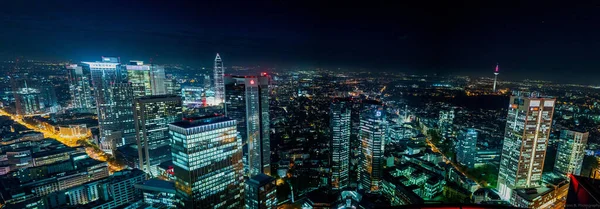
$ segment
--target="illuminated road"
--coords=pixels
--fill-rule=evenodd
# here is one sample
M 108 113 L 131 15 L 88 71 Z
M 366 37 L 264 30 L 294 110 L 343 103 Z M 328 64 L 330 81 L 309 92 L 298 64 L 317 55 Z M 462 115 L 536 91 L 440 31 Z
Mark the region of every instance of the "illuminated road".
M 463 172 L 456 164 L 451 161 L 431 142 L 429 137 L 427 138 L 426 139 L 426 143 L 431 147 L 432 151 L 440 154 L 443 158 L 444 162 L 448 163 L 446 164 L 451 164 L 457 171 L 461 173 L 468 178 L 472 180 L 481 188 L 483 188 L 481 184 L 475 179 Z
M 31 130 L 39 132 L 43 134 L 45 138 L 52 138 L 70 147 L 83 146 L 85 147 L 86 152 L 90 158 L 104 162 L 108 161 L 109 169 L 111 173 L 117 171 L 124 169 L 124 165 L 119 164 L 113 156 L 101 150 L 98 146 L 94 144 L 89 141 L 90 135 L 76 138 L 70 138 L 62 137 L 54 133 L 48 131 L 36 126 L 29 124 L 25 122 L 20 118 L 5 111 L 0 108 L 0 115 L 9 116 L 14 121 L 22 125 Z

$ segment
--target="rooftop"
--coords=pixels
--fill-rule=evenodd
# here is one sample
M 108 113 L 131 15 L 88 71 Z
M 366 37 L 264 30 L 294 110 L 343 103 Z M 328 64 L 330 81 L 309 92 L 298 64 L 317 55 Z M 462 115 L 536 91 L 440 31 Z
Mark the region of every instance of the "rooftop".
M 234 120 L 230 118 L 222 115 L 216 114 L 212 115 L 204 116 L 200 117 L 186 118 L 182 121 L 171 123 L 171 125 L 177 126 L 183 128 L 190 128 L 209 124 L 228 121 L 232 120 Z
M 135 187 L 139 189 L 150 191 L 166 192 L 175 193 L 175 186 L 174 182 L 162 180 L 156 178 L 152 178 L 152 179 L 147 180 L 139 184 L 136 184 Z
M 542 187 L 523 189 L 516 189 L 515 192 L 517 192 L 517 195 L 529 201 L 533 201 L 536 198 L 540 196 L 542 196 L 549 193 L 553 191 L 553 188 L 542 186 Z
M 262 186 L 272 182 L 275 181 L 275 178 L 272 177 L 261 173 L 262 174 L 255 175 L 257 176 L 251 177 L 248 181 L 248 183 L 251 183 L 260 186 Z

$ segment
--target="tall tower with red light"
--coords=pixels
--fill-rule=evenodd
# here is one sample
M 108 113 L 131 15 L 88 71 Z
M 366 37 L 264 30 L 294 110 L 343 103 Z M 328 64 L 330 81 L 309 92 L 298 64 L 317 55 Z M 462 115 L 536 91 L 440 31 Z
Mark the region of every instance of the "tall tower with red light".
M 497 63 L 494 73 L 495 77 L 494 76 L 493 92 L 496 92 L 497 78 L 497 77 L 499 74 L 499 64 Z

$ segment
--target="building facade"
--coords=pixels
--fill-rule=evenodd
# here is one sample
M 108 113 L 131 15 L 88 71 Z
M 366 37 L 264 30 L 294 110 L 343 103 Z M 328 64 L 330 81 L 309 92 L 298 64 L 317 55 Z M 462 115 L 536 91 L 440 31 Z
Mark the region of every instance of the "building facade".
M 183 120 L 182 109 L 182 102 L 180 96 L 170 95 L 160 95 L 156 96 L 146 96 L 134 99 L 134 113 L 137 145 L 139 158 L 139 168 L 152 176 L 156 176 L 159 174 L 157 167 L 160 163 L 171 160 L 170 141 L 168 124 Z
M 130 65 L 125 65 L 127 72 L 128 81 L 138 90 L 133 94 L 137 97 L 155 95 L 161 95 L 166 94 L 165 76 L 164 67 L 158 65 L 150 64 L 144 64 L 143 61 L 130 61 Z
M 509 106 L 503 146 L 500 164 L 498 183 L 498 190 L 502 199 L 507 200 L 511 197 L 512 190 L 526 188 L 534 188 L 542 185 L 542 173 L 552 122 L 555 100 L 554 98 L 511 96 Z
M 95 97 L 98 119 L 98 123 L 100 131 L 100 143 L 105 145 L 103 149 L 112 149 L 127 143 L 135 143 L 135 137 L 133 125 L 133 114 L 132 107 L 133 89 L 131 85 L 127 83 L 127 75 L 126 70 L 122 67 L 118 58 L 114 57 L 102 57 L 102 61 L 92 62 L 82 62 L 82 66 L 85 70 L 90 72 L 91 79 Z
M 459 163 L 470 168 L 475 167 L 475 160 L 477 153 L 477 147 L 476 149 L 478 135 L 477 131 L 473 128 L 470 128 L 459 131 L 458 142 L 456 145 L 456 158 Z
M 244 184 L 242 154 L 242 140 L 237 136 L 236 121 L 225 116 L 207 116 L 198 118 L 192 118 L 170 124 L 169 128 L 172 139 L 172 152 L 174 168 L 176 195 L 181 202 L 180 208 L 240 208 L 244 206 Z
M 91 112 L 95 111 L 95 103 L 91 86 L 89 71 L 84 71 L 82 67 L 76 64 L 66 66 L 70 73 L 70 92 L 72 100 L 71 107 L 77 109 L 87 112 Z
M 559 143 L 558 150 L 554 167 L 554 171 L 565 175 L 570 174 L 576 175 L 580 175 L 585 154 L 585 150 L 587 142 L 589 136 L 589 132 L 582 132 L 567 130 L 562 130 L 559 139 Z
M 237 127 L 244 145 L 244 170 L 247 175 L 252 176 L 264 173 L 271 176 L 270 153 L 270 141 L 269 134 L 270 130 L 269 113 L 269 95 L 268 86 L 269 78 L 266 76 L 225 76 L 225 83 L 226 96 L 225 101 L 225 114 L 229 117 L 236 120 L 238 124 Z
M 331 177 L 330 181 L 332 189 L 343 189 L 349 185 L 350 148 L 351 114 L 351 109 L 352 101 L 349 99 L 334 99 L 330 108 L 330 130 L 332 135 L 331 146 Z
M 387 127 L 387 123 L 385 117 L 385 111 L 382 102 L 372 101 L 363 101 L 363 107 L 360 113 L 360 126 L 359 135 L 361 155 L 359 166 L 359 189 L 363 189 L 367 192 L 374 192 L 379 190 L 379 184 L 381 180 L 383 172 L 383 168 L 385 161 L 384 156 L 385 142 L 385 135 Z
M 245 192 L 245 209 L 276 209 L 278 204 L 276 196 L 276 179 L 272 177 L 268 176 L 264 174 L 259 174 L 250 178 L 246 181 Z

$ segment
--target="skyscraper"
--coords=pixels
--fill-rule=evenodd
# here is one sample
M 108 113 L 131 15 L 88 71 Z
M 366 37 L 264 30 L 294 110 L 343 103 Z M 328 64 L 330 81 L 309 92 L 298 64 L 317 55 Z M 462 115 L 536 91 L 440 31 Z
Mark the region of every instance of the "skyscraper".
M 39 89 L 31 88 L 28 86 L 26 81 L 24 81 L 24 88 L 19 88 L 15 87 L 14 94 L 17 114 L 22 116 L 38 114 L 42 113 L 43 105 L 40 98 L 41 97 Z
M 262 173 L 269 175 L 271 174 L 270 157 L 270 141 L 269 134 L 270 130 L 269 113 L 269 77 L 265 75 L 263 76 L 225 76 L 225 83 L 226 94 L 225 103 L 225 114 L 238 122 L 237 128 L 244 145 L 244 165 L 246 175 L 253 176 Z
M 245 209 L 273 209 L 277 208 L 276 187 L 276 179 L 272 177 L 268 176 L 264 174 L 260 174 L 250 178 L 246 181 L 245 194 Z
M 133 114 L 132 107 L 133 89 L 131 85 L 127 84 L 127 76 L 126 72 L 119 63 L 119 59 L 115 57 L 102 57 L 102 61 L 98 62 L 82 62 L 84 69 L 90 71 L 91 78 L 96 104 L 100 134 L 100 139 L 103 144 L 109 144 L 111 149 L 115 149 L 111 146 L 119 146 L 128 143 L 135 143 L 135 130 L 133 127 Z
M 72 100 L 71 107 L 86 112 L 95 112 L 95 104 L 92 91 L 91 86 L 89 71 L 84 72 L 82 67 L 76 64 L 73 64 L 66 66 L 70 73 L 70 91 Z
M 190 118 L 169 125 L 172 142 L 172 154 L 174 167 L 176 195 L 181 201 L 181 208 L 243 208 L 244 183 L 242 157 L 242 140 L 237 136 L 236 121 L 225 116 L 207 116 L 198 118 Z
M 439 126 L 440 133 L 443 138 L 446 139 L 449 137 L 453 137 L 454 135 L 454 130 L 453 125 L 455 114 L 454 109 L 450 109 L 448 110 L 440 110 L 439 113 L 438 128 Z
M 461 164 L 469 168 L 473 168 L 475 164 L 475 159 L 477 152 L 476 146 L 477 142 L 478 132 L 473 128 L 467 128 L 469 129 L 464 129 L 459 132 L 458 141 L 456 145 L 456 160 Z
M 359 139 L 361 143 L 361 161 L 359 167 L 359 189 L 363 189 L 367 192 L 374 192 L 379 190 L 379 184 L 382 177 L 384 161 L 385 135 L 387 127 L 386 116 L 384 108 L 382 103 L 377 101 L 367 100 L 362 102 L 363 103 L 363 107 L 360 113 L 360 122 Z
M 170 95 L 159 95 L 155 96 L 146 96 L 134 99 L 134 112 L 136 135 L 136 139 L 139 157 L 139 168 L 153 176 L 158 176 L 157 167 L 160 163 L 171 160 L 170 139 L 168 132 L 168 124 L 182 120 L 182 104 L 180 96 Z
M 140 87 L 134 87 L 129 83 L 115 83 L 110 85 L 108 92 L 112 103 L 110 111 L 106 117 L 110 117 L 111 124 L 105 125 L 106 129 L 104 130 L 110 130 L 115 137 L 113 142 L 114 146 L 119 147 L 128 144 L 136 143 L 136 138 L 134 121 L 133 104 L 134 92 L 140 91 Z
M 215 99 L 215 103 L 219 104 L 224 102 L 225 95 L 224 76 L 224 72 L 223 63 L 219 54 L 217 52 L 214 63 L 214 74 L 215 94 L 216 92 Z
M 532 97 L 518 96 L 511 96 L 509 106 L 503 146 L 501 158 L 498 182 L 498 190 L 501 197 L 506 200 L 511 197 L 513 190 L 524 188 L 532 188 L 541 186 L 543 165 L 552 123 L 552 118 L 554 110 L 555 98 L 534 97 L 532 93 Z
M 352 101 L 349 99 L 334 99 L 330 108 L 330 130 L 332 135 L 331 146 L 331 178 L 330 180 L 332 189 L 342 189 L 348 186 L 349 182 L 349 169 L 350 161 L 349 163 L 350 151 L 351 111 Z
M 165 77 L 164 67 L 158 65 L 150 64 L 144 64 L 143 61 L 130 61 L 130 65 L 125 65 L 127 72 L 128 81 L 132 84 L 133 87 L 137 87 L 140 91 L 134 93 L 136 97 L 155 95 L 161 95 L 166 94 Z
M 558 150 L 554 167 L 554 171 L 567 175 L 567 174 L 580 175 L 581 170 L 583 161 L 585 154 L 585 150 L 587 143 L 589 132 L 583 132 L 568 130 L 563 130 L 560 135 L 558 143 L 559 143 Z

